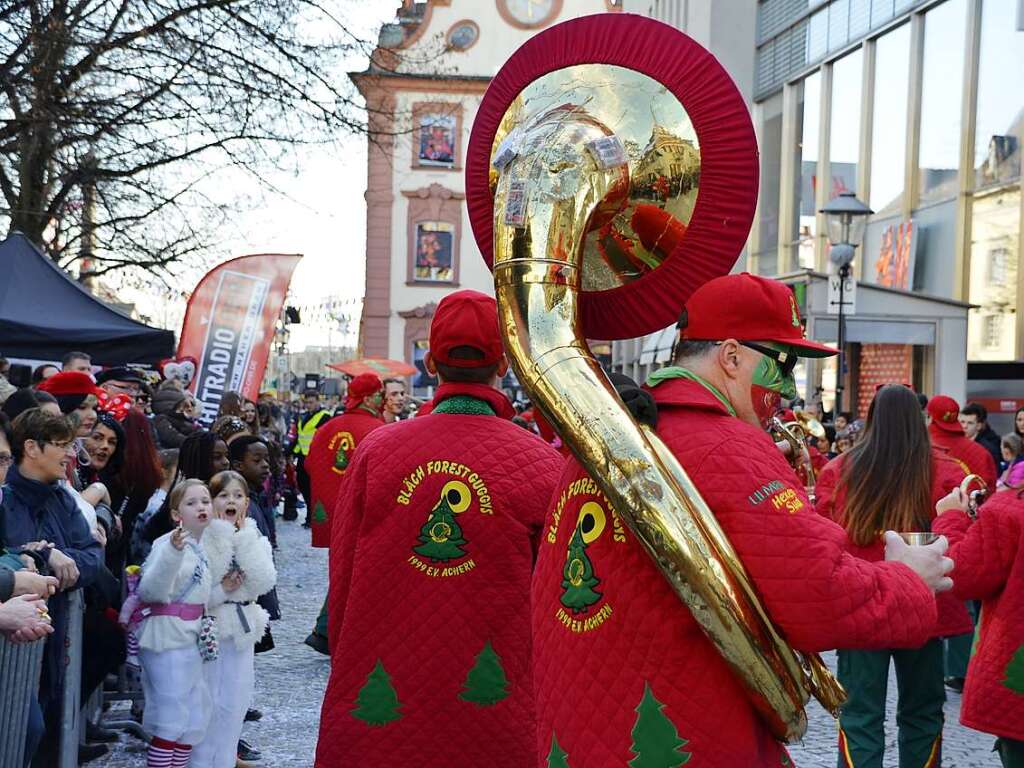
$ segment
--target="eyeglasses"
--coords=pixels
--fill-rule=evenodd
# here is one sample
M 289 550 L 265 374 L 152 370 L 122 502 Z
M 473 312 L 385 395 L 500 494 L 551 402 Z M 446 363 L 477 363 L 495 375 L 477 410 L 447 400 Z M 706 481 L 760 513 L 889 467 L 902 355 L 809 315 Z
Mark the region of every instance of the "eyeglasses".
M 70 452 L 75 446 L 75 442 L 73 438 L 72 440 L 60 442 L 43 442 L 42 447 L 49 445 L 51 445 L 57 448 L 64 453 Z
M 780 351 L 757 343 L 741 341 L 741 345 L 758 352 L 776 361 L 779 365 L 783 376 L 788 377 L 793 373 L 799 357 L 793 353 Z

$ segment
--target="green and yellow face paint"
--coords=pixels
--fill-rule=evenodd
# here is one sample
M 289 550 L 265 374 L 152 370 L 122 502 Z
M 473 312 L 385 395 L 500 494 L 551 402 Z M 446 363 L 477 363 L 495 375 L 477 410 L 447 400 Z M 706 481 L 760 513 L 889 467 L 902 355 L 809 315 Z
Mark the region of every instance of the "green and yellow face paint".
M 787 346 L 770 342 L 744 343 L 744 345 L 761 353 L 761 358 L 753 374 L 751 389 L 751 400 L 753 408 L 762 425 L 767 428 L 772 418 L 780 408 L 782 399 L 793 399 L 797 397 L 797 390 L 793 370 L 796 359 L 794 351 Z

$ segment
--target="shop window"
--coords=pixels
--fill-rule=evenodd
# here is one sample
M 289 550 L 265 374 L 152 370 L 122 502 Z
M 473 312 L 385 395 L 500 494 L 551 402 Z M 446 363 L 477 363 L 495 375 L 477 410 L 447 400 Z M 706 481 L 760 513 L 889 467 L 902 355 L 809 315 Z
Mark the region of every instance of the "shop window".
M 863 52 L 859 49 L 834 63 L 832 71 L 831 117 L 829 150 L 831 179 L 827 197 L 831 199 L 844 192 L 857 192 L 857 167 L 859 159 L 861 100 L 863 65 Z
M 462 112 L 460 104 L 444 103 L 415 103 L 413 107 L 413 135 L 412 139 L 413 159 L 412 166 L 418 168 L 457 169 L 459 164 Z
M 983 7 L 980 51 L 974 156 L 975 182 L 977 188 L 1014 181 L 1020 177 L 1021 157 L 1020 141 L 1024 128 L 1024 79 L 1020 75 L 1024 70 L 1024 30 L 1012 21 L 1019 12 L 1017 0 L 985 0 Z
M 758 219 L 758 253 L 753 255 L 753 267 L 760 275 L 774 275 L 777 270 L 777 259 L 779 236 L 782 122 L 782 94 L 778 93 L 771 98 L 761 103 L 761 122 L 758 139 L 761 152 Z
M 958 188 L 959 151 L 961 136 L 961 112 L 966 30 L 966 0 L 948 0 L 926 13 L 924 29 L 924 51 L 919 153 L 918 157 L 920 202 L 924 204 L 957 196 Z
M 1006 285 L 1008 266 L 1010 253 L 1008 249 L 1004 248 L 996 248 L 989 253 L 988 279 L 991 284 L 995 286 L 1002 286 Z
M 800 185 L 797 194 L 798 201 L 797 214 L 798 220 L 793 223 L 793 247 L 787 268 L 814 267 L 814 243 L 816 235 L 816 188 L 818 183 L 819 135 L 821 100 L 821 72 L 815 72 L 802 82 L 802 100 L 800 104 L 801 138 L 796 154 L 796 160 Z
M 989 349 L 994 349 L 1000 347 L 1001 343 L 1002 317 L 998 315 L 985 315 L 983 319 L 984 321 L 984 331 L 983 342 L 985 347 Z
M 424 357 L 429 348 L 428 340 L 420 339 L 413 342 L 412 349 L 413 364 L 417 369 L 417 374 L 413 377 L 412 386 L 414 397 L 427 397 L 432 396 L 434 390 L 438 385 L 438 379 L 434 376 L 430 375 L 425 366 Z
M 1020 251 L 1020 217 L 1021 193 L 1019 187 L 975 195 L 972 204 L 969 302 L 978 308 L 968 311 L 968 360 L 1008 360 L 1017 358 L 1016 312 L 1019 302 L 1017 288 Z
M 904 186 L 910 54 L 910 24 L 905 24 L 877 39 L 876 55 L 870 184 L 870 207 L 882 216 L 890 215 L 900 210 Z

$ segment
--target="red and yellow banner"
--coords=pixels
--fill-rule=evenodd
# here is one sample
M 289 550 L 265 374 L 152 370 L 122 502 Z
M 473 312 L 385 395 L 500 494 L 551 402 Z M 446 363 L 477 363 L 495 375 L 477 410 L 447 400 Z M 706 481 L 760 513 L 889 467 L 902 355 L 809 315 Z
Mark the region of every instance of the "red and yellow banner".
M 256 254 L 232 259 L 214 268 L 202 278 L 189 300 L 178 347 L 178 358 L 191 357 L 197 361 L 196 374 L 190 387 L 202 404 L 201 422 L 208 425 L 215 419 L 224 393 L 234 391 L 254 401 L 257 397 L 273 340 L 275 322 L 280 313 L 295 266 L 302 257 L 298 254 Z

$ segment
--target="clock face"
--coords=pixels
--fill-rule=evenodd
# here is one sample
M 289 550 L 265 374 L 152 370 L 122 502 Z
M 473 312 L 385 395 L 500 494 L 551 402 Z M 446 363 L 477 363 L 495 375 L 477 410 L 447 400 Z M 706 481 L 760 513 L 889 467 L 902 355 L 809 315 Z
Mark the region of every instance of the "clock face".
M 499 7 L 503 7 L 514 20 L 525 26 L 538 26 L 549 21 L 556 4 L 556 0 L 498 0 Z

